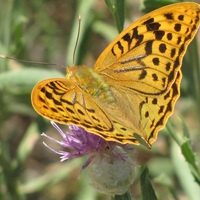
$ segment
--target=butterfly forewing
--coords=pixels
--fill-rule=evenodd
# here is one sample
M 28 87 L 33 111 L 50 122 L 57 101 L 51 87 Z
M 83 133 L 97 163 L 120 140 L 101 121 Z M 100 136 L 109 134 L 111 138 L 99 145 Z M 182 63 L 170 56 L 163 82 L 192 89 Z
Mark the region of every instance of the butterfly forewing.
M 144 16 L 131 25 L 120 34 L 103 52 L 95 64 L 95 69 L 106 79 L 109 84 L 119 85 L 133 91 L 146 95 L 156 95 L 166 93 L 172 85 L 181 66 L 183 55 L 185 54 L 188 44 L 190 43 L 198 29 L 200 21 L 199 22 L 200 14 L 200 5 L 193 3 L 183 3 L 179 4 L 174 4 L 154 11 Z
M 111 131 L 112 125 L 110 121 L 107 117 L 91 97 L 87 94 L 82 91 L 74 84 L 72 82 L 62 78 L 56 78 L 54 79 L 49 79 L 42 81 L 35 86 L 32 93 L 32 102 L 33 106 L 38 113 L 43 116 L 53 121 L 65 124 L 74 124 L 85 127 L 91 130 L 107 131 Z

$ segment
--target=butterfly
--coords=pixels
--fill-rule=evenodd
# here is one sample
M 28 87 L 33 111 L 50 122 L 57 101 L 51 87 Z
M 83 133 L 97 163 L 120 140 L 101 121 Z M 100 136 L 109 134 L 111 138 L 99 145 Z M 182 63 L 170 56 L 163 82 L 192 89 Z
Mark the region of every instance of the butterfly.
M 163 7 L 145 15 L 132 24 L 118 35 L 106 48 L 98 58 L 93 68 L 86 66 L 72 66 L 66 69 L 66 78 L 53 78 L 41 81 L 34 87 L 31 97 L 33 107 L 39 114 L 46 118 L 62 124 L 73 124 L 82 127 L 89 132 L 98 135 L 108 141 L 114 141 L 125 144 L 129 143 L 137 145 L 142 144 L 151 148 L 152 144 L 157 139 L 158 131 L 164 127 L 169 117 L 174 111 L 175 104 L 180 95 L 180 84 L 182 76 L 181 69 L 182 60 L 189 44 L 191 42 L 198 30 L 200 22 L 200 5 L 196 3 L 178 3 Z

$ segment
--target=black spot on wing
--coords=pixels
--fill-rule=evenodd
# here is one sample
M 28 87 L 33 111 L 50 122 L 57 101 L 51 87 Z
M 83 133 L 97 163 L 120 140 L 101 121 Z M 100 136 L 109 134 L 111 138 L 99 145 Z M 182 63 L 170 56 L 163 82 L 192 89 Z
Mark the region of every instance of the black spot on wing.
M 171 63 L 169 61 L 166 65 L 166 71 L 169 71 L 171 67 Z
M 171 41 L 173 37 L 172 33 L 168 33 L 167 35 L 167 39 L 170 41 Z
M 183 43 L 180 47 L 179 52 L 180 55 L 183 51 L 184 52 L 185 47 Z
M 180 32 L 181 30 L 181 24 L 177 23 L 174 25 L 174 29 L 176 32 Z
M 154 18 L 151 18 L 149 19 L 144 22 L 143 21 L 143 25 L 150 24 L 154 22 Z
M 174 13 L 168 13 L 164 14 L 165 18 L 169 20 L 173 20 L 174 19 L 173 14 Z
M 44 103 L 46 103 L 46 101 L 40 96 L 39 95 L 39 100 Z
M 164 112 L 165 105 L 164 107 L 164 105 L 159 107 L 161 108 L 159 109 L 158 114 L 160 114 Z
M 160 31 L 162 30 L 158 31 L 154 31 L 154 33 L 156 40 L 162 40 L 163 36 L 165 35 L 165 31 Z
M 178 17 L 179 20 L 182 21 L 184 20 L 184 15 L 180 14 Z
M 85 114 L 82 110 L 78 109 L 77 108 L 78 113 L 84 116 L 85 116 Z
M 93 120 L 97 121 L 95 122 L 100 122 L 100 120 L 94 116 L 91 116 Z
M 159 58 L 156 57 L 152 59 L 152 61 L 154 65 L 158 66 L 160 62 Z
M 149 112 L 147 110 L 145 113 L 145 118 L 148 118 L 149 116 Z
M 128 33 L 123 36 L 123 40 L 127 42 L 128 44 L 128 48 L 130 51 L 130 47 L 132 40 L 132 38 L 131 38 L 129 33 Z
M 141 80 L 145 78 L 147 74 L 146 70 L 142 70 L 142 71 L 139 77 L 139 80 Z
M 158 77 L 157 74 L 153 73 L 155 74 L 152 74 L 153 80 L 153 81 L 157 82 L 155 81 L 158 81 Z
M 45 91 L 45 95 L 48 99 L 52 99 L 52 94 L 47 91 Z
M 65 99 L 61 98 L 61 101 L 71 106 L 75 105 L 71 102 Z
M 153 40 L 150 40 L 146 42 L 145 47 L 146 55 L 152 54 L 152 50 Z
M 57 109 L 50 107 L 52 108 L 50 108 L 52 112 L 57 113 L 58 113 Z
M 138 34 L 138 27 L 135 27 L 133 30 L 133 34 L 132 38 L 136 39 L 137 41 L 134 47 L 136 47 L 140 45 L 143 40 L 144 36 L 143 34 L 141 35 Z
M 125 53 L 124 52 L 124 50 L 123 46 L 122 46 L 120 41 L 119 41 L 115 44 L 117 44 L 119 49 L 121 50 L 121 54 Z
M 157 98 L 155 98 L 152 100 L 152 104 L 156 105 L 157 103 Z
M 147 31 L 155 31 L 160 29 L 158 28 L 162 25 L 160 23 L 156 22 L 155 23 L 147 24 L 146 25 Z
M 159 45 L 159 49 L 160 53 L 165 53 L 167 49 L 166 44 L 162 43 Z
M 177 45 L 179 45 L 182 40 L 182 37 L 180 35 L 177 40 Z
M 75 112 L 71 109 L 67 107 L 66 106 L 66 110 L 72 114 L 75 114 Z
M 170 55 L 172 59 L 176 53 L 176 49 L 174 48 L 171 49 L 171 54 Z

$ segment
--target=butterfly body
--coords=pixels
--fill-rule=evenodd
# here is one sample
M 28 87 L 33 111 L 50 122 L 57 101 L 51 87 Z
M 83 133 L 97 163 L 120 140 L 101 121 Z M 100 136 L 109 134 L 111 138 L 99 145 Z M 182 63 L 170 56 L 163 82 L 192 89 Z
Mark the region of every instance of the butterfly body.
M 151 148 L 152 143 L 157 139 L 158 131 L 164 127 L 169 117 L 173 112 L 176 102 L 180 95 L 180 84 L 182 76 L 180 68 L 181 68 L 182 60 L 189 44 L 192 40 L 198 30 L 200 22 L 200 5 L 195 3 L 177 3 L 156 10 L 144 16 L 132 24 L 121 33 L 108 46 L 101 54 L 92 68 L 85 66 L 72 66 L 68 68 L 66 78 L 58 78 L 43 80 L 34 87 L 32 94 L 32 104 L 36 111 L 41 115 L 56 122 L 67 124 L 74 124 L 82 127 L 89 132 L 96 134 L 109 141 L 116 141 L 122 143 L 143 144 Z
M 114 99 L 111 91 L 109 87 L 109 86 L 101 75 L 92 68 L 87 66 L 73 66 L 68 69 L 67 68 L 67 72 L 66 79 L 72 82 L 78 86 L 80 87 L 80 89 L 89 94 L 94 98 L 104 102 L 110 103 L 114 101 Z

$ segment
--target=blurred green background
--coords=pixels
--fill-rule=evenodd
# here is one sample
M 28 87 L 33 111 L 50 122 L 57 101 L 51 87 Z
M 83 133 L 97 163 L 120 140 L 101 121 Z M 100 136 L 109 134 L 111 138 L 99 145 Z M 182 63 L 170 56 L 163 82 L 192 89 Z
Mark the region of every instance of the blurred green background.
M 0 199 L 13 200 L 21 199 L 36 200 L 44 199 L 55 200 L 102 200 L 111 198 L 96 192 L 90 186 L 87 177 L 87 169 L 83 171 L 79 179 L 78 179 L 84 159 L 75 159 L 67 162 L 60 163 L 59 156 L 45 147 L 42 143 L 44 141 L 52 147 L 58 150 L 61 148 L 39 135 L 44 132 L 57 139 L 61 139 L 58 134 L 51 126 L 49 122 L 38 115 L 31 106 L 30 95 L 35 84 L 41 80 L 53 77 L 65 77 L 65 67 L 57 67 L 27 64 L 11 60 L 0 59 Z M 0 0 L 0 53 L 9 56 L 24 60 L 41 61 L 60 64 L 66 66 L 82 64 L 92 66 L 100 54 L 105 48 L 118 34 L 116 25 L 123 17 L 123 9 L 114 17 L 104 1 L 92 0 L 85 1 L 79 0 L 28 0 Z M 198 32 L 197 37 L 191 45 L 184 59 L 183 72 L 183 80 L 181 86 L 181 97 L 178 101 L 169 126 L 181 142 L 186 140 L 187 128 L 191 138 L 190 143 L 193 150 L 188 154 L 191 159 L 194 151 L 197 160 L 192 160 L 189 166 L 181 154 L 181 149 L 172 138 L 166 128 L 161 131 L 151 150 L 136 146 L 138 167 L 136 171 L 136 177 L 135 181 L 130 189 L 133 199 L 141 199 L 140 180 L 140 173 L 144 166 L 148 165 L 150 174 L 149 175 L 158 199 L 165 200 L 173 199 L 188 200 L 198 200 L 200 196 L 199 177 L 198 171 L 199 165 L 195 166 L 195 162 L 200 160 L 200 122 L 199 118 L 200 104 L 200 67 L 199 60 L 200 54 L 197 50 L 200 45 L 200 33 Z M 147 11 L 176 1 L 149 0 L 142 1 L 134 0 L 125 0 L 125 27 L 144 14 L 140 10 Z M 75 57 L 75 63 L 73 63 L 73 53 L 77 35 L 78 13 L 82 16 L 80 37 Z M 67 126 L 62 126 L 63 130 L 67 130 Z M 200 0 L 194 1 L 200 4 Z

